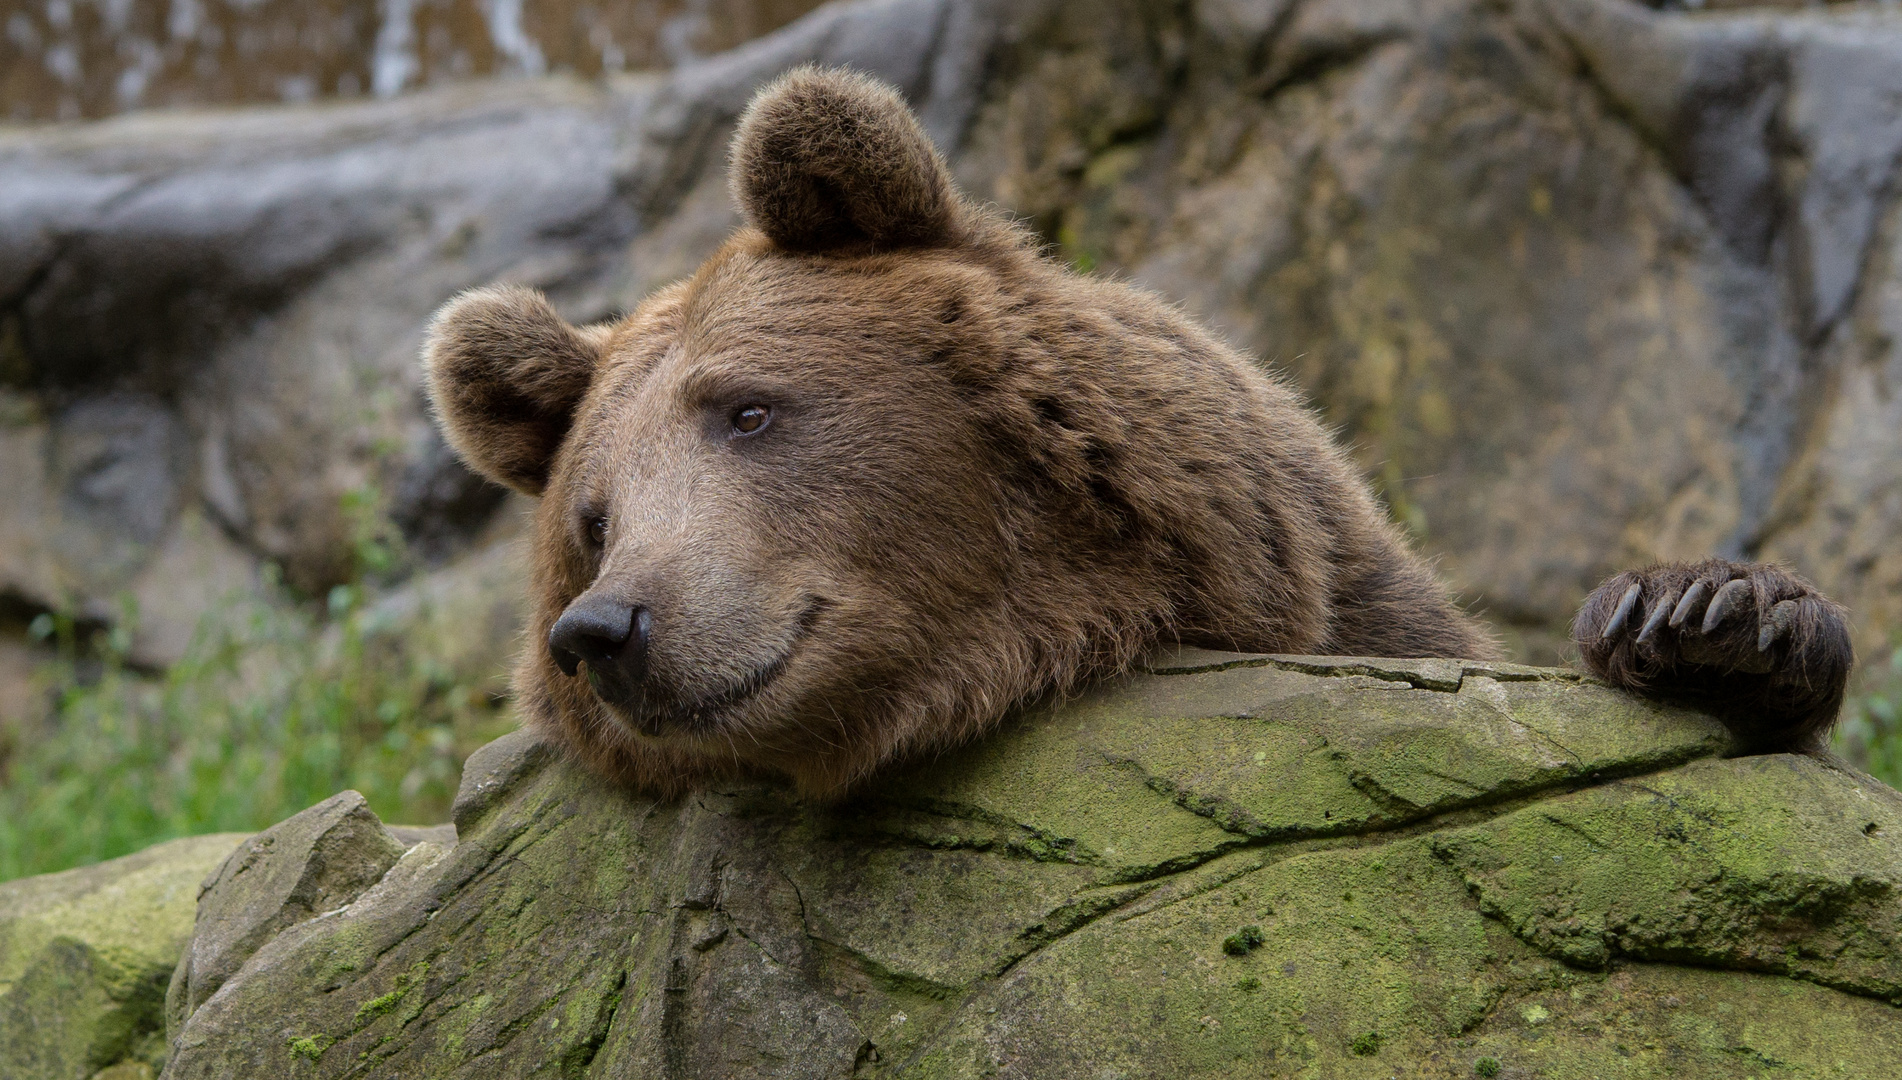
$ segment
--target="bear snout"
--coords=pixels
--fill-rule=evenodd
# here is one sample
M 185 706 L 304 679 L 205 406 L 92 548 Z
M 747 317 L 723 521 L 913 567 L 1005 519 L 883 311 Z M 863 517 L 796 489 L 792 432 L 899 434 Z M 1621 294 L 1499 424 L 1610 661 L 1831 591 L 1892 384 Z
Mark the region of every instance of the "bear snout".
M 651 635 L 651 616 L 647 609 L 590 591 L 571 603 L 551 628 L 547 643 L 552 658 L 565 675 L 575 676 L 582 661 L 588 663 L 590 683 L 600 692 L 604 683 L 635 690 L 645 679 Z

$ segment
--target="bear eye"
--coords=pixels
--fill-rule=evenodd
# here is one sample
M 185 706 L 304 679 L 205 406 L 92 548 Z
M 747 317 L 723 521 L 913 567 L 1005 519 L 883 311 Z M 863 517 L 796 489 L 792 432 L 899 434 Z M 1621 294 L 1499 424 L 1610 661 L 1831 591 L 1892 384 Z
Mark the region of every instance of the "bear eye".
M 739 435 L 752 435 L 763 429 L 770 422 L 771 412 L 769 407 L 762 405 L 749 405 L 736 410 L 730 421 L 733 431 Z
M 597 546 L 605 546 L 608 533 L 608 519 L 604 517 L 594 517 L 587 522 L 587 533 L 591 542 Z

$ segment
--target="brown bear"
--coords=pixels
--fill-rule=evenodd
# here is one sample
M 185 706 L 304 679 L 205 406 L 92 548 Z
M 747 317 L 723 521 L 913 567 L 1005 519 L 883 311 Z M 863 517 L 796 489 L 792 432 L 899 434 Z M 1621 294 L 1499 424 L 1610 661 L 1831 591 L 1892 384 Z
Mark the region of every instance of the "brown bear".
M 610 776 L 663 795 L 736 774 L 781 773 L 810 795 L 836 795 L 883 764 L 978 735 L 1020 702 L 1116 672 L 1161 641 L 1253 652 L 1490 658 L 1499 650 L 1485 630 L 1455 606 L 1297 392 L 1145 290 L 1071 272 L 1006 215 L 967 201 L 897 92 L 858 74 L 802 68 L 763 89 L 743 116 L 732 146 L 731 184 L 748 223 L 696 272 L 610 324 L 571 327 L 530 289 L 486 287 L 455 298 L 435 317 L 425 350 L 429 392 L 448 440 L 475 470 L 541 499 L 535 527 L 532 633 L 514 684 L 526 719 Z M 1623 686 L 1707 703 L 1756 748 L 1815 747 L 1835 715 L 1851 659 L 1841 610 L 1782 569 L 1716 561 L 1615 577 L 1587 603 L 1576 632 L 1587 665 Z

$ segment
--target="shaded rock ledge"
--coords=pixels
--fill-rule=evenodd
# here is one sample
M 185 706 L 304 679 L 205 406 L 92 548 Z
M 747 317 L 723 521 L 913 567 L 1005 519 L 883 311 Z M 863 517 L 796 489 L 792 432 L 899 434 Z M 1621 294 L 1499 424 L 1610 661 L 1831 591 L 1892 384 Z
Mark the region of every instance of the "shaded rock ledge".
M 734 786 L 666 805 L 604 787 L 522 732 L 500 739 L 469 759 L 451 833 L 392 835 L 348 792 L 248 840 L 207 878 L 188 947 L 177 902 L 128 887 L 165 851 L 191 849 L 198 875 L 235 837 L 183 840 L 113 864 L 0 886 L 0 1073 L 85 1078 L 100 1053 L 27 1072 L 32 1040 L 100 1014 L 100 1001 L 33 996 L 22 974 L 104 946 L 43 913 L 62 903 L 119 904 L 128 923 L 164 906 L 173 932 L 167 1077 L 967 1077 L 1468 1076 L 1486 1058 L 1506 1077 L 1882 1076 L 1902 1054 L 1902 794 L 1825 762 L 1789 756 L 1725 758 L 1726 734 L 1704 716 L 1627 698 L 1565 671 L 1472 663 L 1252 656 L 1181 651 L 1066 703 L 1034 709 L 989 740 L 885 779 L 846 806 L 814 807 L 770 786 Z M 159 1016 L 148 963 L 140 1010 L 115 1048 L 153 1039 Z

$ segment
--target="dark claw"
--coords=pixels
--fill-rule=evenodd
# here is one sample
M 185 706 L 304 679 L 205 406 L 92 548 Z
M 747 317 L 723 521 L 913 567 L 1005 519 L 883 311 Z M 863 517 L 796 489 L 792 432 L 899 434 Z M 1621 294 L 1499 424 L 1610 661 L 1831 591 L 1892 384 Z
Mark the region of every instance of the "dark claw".
M 1610 640 L 1622 632 L 1635 605 L 1642 591 L 1640 584 L 1634 583 L 1625 590 L 1615 611 L 1602 631 L 1601 640 Z
M 1718 590 L 1705 614 L 1701 629 L 1703 633 L 1709 634 L 1719 626 L 1735 604 L 1751 592 L 1751 587 L 1748 581 L 1739 579 L 1728 583 Z
M 1677 594 L 1674 589 L 1665 593 L 1651 610 L 1636 640 L 1640 644 L 1645 644 L 1652 640 L 1671 614 Z
M 1697 603 L 1707 595 L 1709 590 L 1705 582 L 1697 581 L 1687 590 L 1672 612 L 1668 624 L 1673 629 L 1680 627 L 1686 620 L 1694 609 Z
M 1772 610 L 1770 619 L 1760 629 L 1757 648 L 1761 652 L 1767 652 L 1774 643 L 1787 636 L 1794 625 L 1798 606 L 1796 601 L 1788 600 L 1776 604 Z

